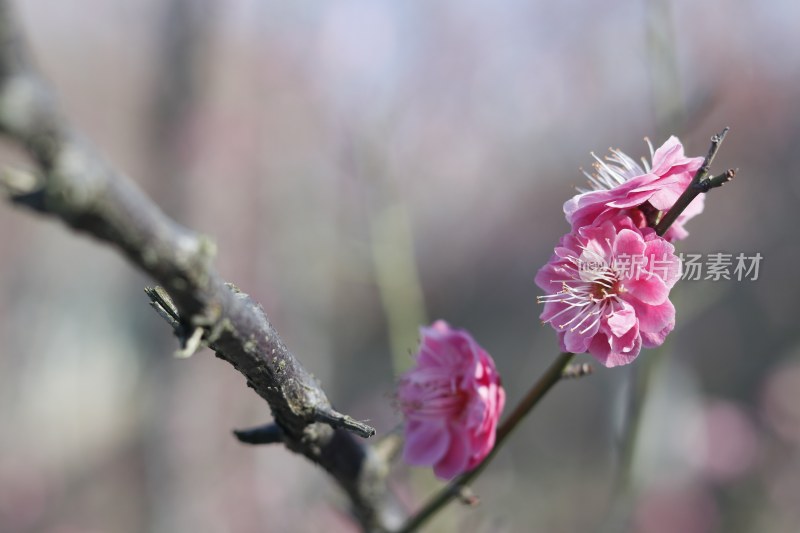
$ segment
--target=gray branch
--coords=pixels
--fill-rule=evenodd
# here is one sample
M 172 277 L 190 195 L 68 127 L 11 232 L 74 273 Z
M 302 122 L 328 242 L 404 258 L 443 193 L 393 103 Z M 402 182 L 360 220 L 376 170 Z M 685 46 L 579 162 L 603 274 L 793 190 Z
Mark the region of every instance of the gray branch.
M 374 429 L 334 410 L 320 385 L 285 346 L 259 304 L 220 278 L 212 265 L 216 247 L 208 237 L 193 232 L 168 218 L 138 187 L 107 164 L 62 115 L 49 88 L 32 67 L 7 0 L 0 0 L 0 132 L 25 149 L 37 167 L 37 173 L 5 171 L 0 174 L 0 183 L 13 203 L 59 218 L 78 232 L 86 233 L 114 247 L 164 288 L 149 290 L 152 305 L 184 341 L 184 351 L 190 354 L 202 341 L 245 376 L 248 385 L 269 403 L 276 425 L 269 438 L 278 441 L 323 467 L 348 494 L 354 514 L 365 530 L 377 531 L 392 528 L 401 518 L 388 502 L 385 478 L 388 469 L 384 460 L 350 432 L 366 437 L 374 434 Z

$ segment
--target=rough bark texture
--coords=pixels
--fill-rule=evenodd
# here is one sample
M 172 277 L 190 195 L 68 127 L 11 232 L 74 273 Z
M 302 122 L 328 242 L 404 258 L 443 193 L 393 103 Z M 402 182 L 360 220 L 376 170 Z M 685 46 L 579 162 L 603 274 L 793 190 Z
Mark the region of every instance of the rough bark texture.
M 401 518 L 387 502 L 385 477 L 388 469 L 385 460 L 352 433 L 365 437 L 375 433 L 372 428 L 334 411 L 318 381 L 298 361 L 281 340 L 259 304 L 220 278 L 211 265 L 216 248 L 210 239 L 184 228 L 165 215 L 138 187 L 107 164 L 64 118 L 47 86 L 31 66 L 7 1 L 0 0 L 0 132 L 26 150 L 40 171 L 35 176 L 6 170 L 1 174 L 0 183 L 14 203 L 59 218 L 76 230 L 89 234 L 119 249 L 128 259 L 162 285 L 175 307 L 171 310 L 154 300 L 154 305 L 170 323 L 192 352 L 200 339 L 247 378 L 247 384 L 270 404 L 281 441 L 291 450 L 305 456 L 326 469 L 350 497 L 354 514 L 365 530 L 378 531 L 392 528 Z

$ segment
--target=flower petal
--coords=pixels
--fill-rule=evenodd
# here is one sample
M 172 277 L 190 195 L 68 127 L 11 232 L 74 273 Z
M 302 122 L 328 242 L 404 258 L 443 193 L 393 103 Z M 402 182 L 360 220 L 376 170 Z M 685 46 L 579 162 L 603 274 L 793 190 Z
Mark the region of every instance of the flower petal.
M 612 367 L 625 365 L 631 363 L 639 354 L 641 347 L 641 337 L 638 330 L 631 330 L 628 335 L 622 338 L 618 339 L 611 338 L 611 346 L 609 354 L 606 359 L 605 366 Z
M 608 335 L 601 331 L 599 331 L 592 339 L 587 351 L 603 365 L 608 367 L 607 360 L 611 350 L 611 344 Z
M 430 466 L 439 461 L 446 453 L 452 437 L 445 424 L 437 421 L 409 421 L 406 426 L 403 459 L 408 464 L 423 466 Z
M 598 328 L 598 325 L 594 325 L 591 331 L 583 333 L 578 328 L 569 328 L 564 331 L 564 350 L 573 353 L 583 353 L 587 351 L 590 343 Z
M 646 348 L 652 348 L 660 346 L 665 340 L 667 335 L 671 332 L 674 327 L 674 322 L 671 322 L 660 331 L 654 333 L 641 331 L 642 345 Z
M 467 465 L 469 461 L 470 451 L 466 436 L 460 432 L 451 430 L 450 444 L 445 455 L 434 465 L 434 474 L 441 479 L 448 480 L 466 471 Z
M 637 323 L 636 315 L 632 307 L 629 306 L 612 314 L 612 316 L 608 318 L 607 323 L 610 330 L 614 337 L 621 337 L 630 331 Z
M 636 275 L 625 282 L 626 293 L 623 297 L 631 303 L 633 298 L 646 305 L 661 305 L 668 297 L 669 293 L 669 289 L 662 279 L 645 271 L 641 271 Z M 633 304 L 638 309 L 645 306 Z
M 617 234 L 613 253 L 616 256 L 623 255 L 632 258 L 638 256 L 642 256 L 646 248 L 646 245 L 642 236 L 639 232 L 629 229 L 623 229 Z
M 667 299 L 663 304 L 656 306 L 651 306 L 645 305 L 637 308 L 637 316 L 639 320 L 639 325 L 640 331 L 648 333 L 661 333 L 666 327 L 670 330 L 674 327 L 675 319 L 675 310 L 673 304 Z M 663 339 L 657 344 L 663 343 Z

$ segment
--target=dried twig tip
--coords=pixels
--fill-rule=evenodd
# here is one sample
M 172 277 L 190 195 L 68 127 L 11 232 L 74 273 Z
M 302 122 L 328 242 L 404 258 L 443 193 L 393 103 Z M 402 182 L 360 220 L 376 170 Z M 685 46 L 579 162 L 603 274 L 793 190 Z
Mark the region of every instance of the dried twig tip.
M 698 183 L 696 187 L 703 192 L 707 192 L 712 189 L 724 185 L 733 179 L 736 173 L 736 169 L 729 169 L 721 174 L 704 180 Z
M 714 143 L 718 144 L 722 142 L 730 129 L 729 127 L 725 127 L 720 133 L 714 135 L 711 140 Z

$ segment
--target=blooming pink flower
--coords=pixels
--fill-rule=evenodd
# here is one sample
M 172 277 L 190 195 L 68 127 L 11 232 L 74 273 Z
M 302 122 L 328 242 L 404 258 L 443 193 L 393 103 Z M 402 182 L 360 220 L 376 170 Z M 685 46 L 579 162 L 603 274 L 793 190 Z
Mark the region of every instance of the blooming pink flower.
M 612 150 L 610 155 L 603 160 L 592 154 L 596 160 L 594 174 L 584 173 L 589 180 L 590 190 L 579 189 L 580 193 L 564 203 L 564 212 L 573 229 L 592 224 L 598 224 L 617 216 L 622 212 L 630 217 L 638 227 L 653 227 L 660 216 L 672 207 L 677 199 L 688 186 L 703 161 L 702 157 L 689 158 L 685 156 L 683 146 L 675 136 L 671 136 L 661 147 L 654 151 L 649 142 L 652 160 L 652 166 L 642 157 L 643 167 L 619 150 Z M 683 239 L 689 234 L 682 226 L 691 218 L 703 211 L 705 194 L 700 194 L 675 221 L 664 236 L 670 242 Z
M 451 328 L 446 322 L 439 320 L 430 327 L 421 327 L 422 341 L 416 358 L 417 366 L 402 376 L 398 389 L 398 402 L 406 420 L 403 456 L 406 463 L 423 466 L 432 466 L 437 477 L 445 480 L 476 467 L 494 446 L 496 425 L 505 403 L 505 394 L 493 361 L 489 354 L 475 342 L 468 332 Z
M 577 353 L 589 352 L 605 366 L 610 367 L 626 364 L 634 360 L 642 347 L 659 346 L 674 326 L 675 310 L 668 298 L 669 291 L 680 277 L 681 265 L 674 253 L 674 247 L 650 228 L 637 228 L 628 216 L 620 216 L 599 225 L 585 226 L 563 237 L 550 261 L 537 272 L 536 282 L 547 294 L 539 299 L 545 306 L 540 318 L 557 330 L 561 350 Z

